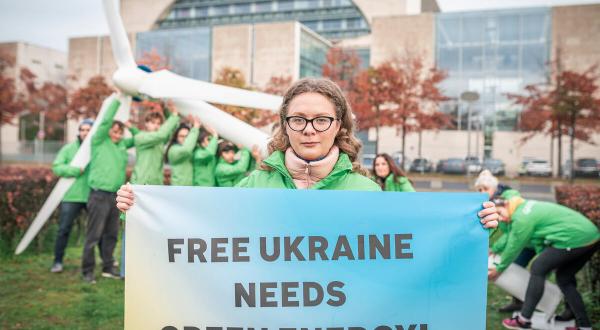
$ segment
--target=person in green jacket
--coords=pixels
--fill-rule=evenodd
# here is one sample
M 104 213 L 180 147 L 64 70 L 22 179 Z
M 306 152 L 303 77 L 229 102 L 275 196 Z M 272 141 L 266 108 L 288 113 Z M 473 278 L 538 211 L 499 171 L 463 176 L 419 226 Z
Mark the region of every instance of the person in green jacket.
M 54 253 L 54 260 L 51 269 L 51 273 L 58 273 L 63 271 L 63 260 L 65 249 L 68 243 L 69 237 L 74 221 L 79 215 L 81 211 L 85 209 L 90 191 L 88 184 L 88 172 L 87 168 L 81 168 L 69 165 L 91 129 L 93 122 L 91 119 L 85 119 L 79 124 L 77 140 L 62 147 L 52 165 L 52 170 L 56 176 L 68 178 L 71 177 L 76 179 L 64 196 L 60 205 L 59 228 L 55 242 Z
M 514 196 L 520 196 L 520 192 L 504 184 L 500 184 L 498 179 L 487 169 L 481 171 L 475 182 L 474 186 L 477 191 L 488 195 L 490 200 L 501 198 L 507 200 Z M 501 235 L 490 248 L 489 254 L 500 254 L 503 250 L 508 239 L 510 229 L 510 225 L 505 222 L 500 222 L 498 228 Z M 514 262 L 516 264 L 524 268 L 526 268 L 529 263 L 535 256 L 535 250 L 531 247 L 527 245 L 521 252 Z M 522 307 L 523 303 L 519 298 L 512 297 L 511 301 L 507 304 L 499 308 L 498 311 L 504 313 L 511 313 L 515 311 L 519 311 Z
M 193 167 L 193 156 L 199 134 L 200 122 L 198 118 L 194 116 L 193 121 L 193 127 L 191 128 L 185 124 L 180 125 L 175 132 L 165 152 L 165 161 L 171 166 L 171 185 L 180 186 L 189 186 L 193 185 L 194 168 Z
M 294 83 L 285 93 L 279 113 L 279 125 L 268 144 L 268 157 L 262 162 L 257 162 L 258 168 L 247 177 L 243 179 L 235 186 L 245 188 L 316 189 L 371 191 L 381 191 L 381 187 L 368 177 L 368 172 L 361 167 L 357 160 L 361 145 L 354 133 L 354 121 L 352 111 L 339 86 L 327 79 L 317 78 L 305 78 Z M 493 203 L 488 201 L 479 213 L 482 222 L 486 228 L 496 227 L 498 215 Z M 124 184 L 118 192 L 117 207 L 125 212 L 134 204 L 132 187 Z M 255 148 L 255 154 L 259 155 L 259 150 Z
M 391 156 L 386 153 L 383 153 L 376 156 L 373 162 L 373 169 L 375 176 L 375 180 L 384 191 L 411 192 L 416 192 L 406 175 L 395 163 Z
M 491 280 L 495 280 L 515 259 L 523 248 L 531 242 L 538 254 L 531 266 L 531 274 L 526 293 L 523 307 L 518 315 L 512 318 L 503 320 L 503 325 L 510 329 L 531 329 L 531 318 L 536 307 L 543 294 L 545 279 L 554 270 L 557 283 L 563 294 L 565 299 L 575 316 L 577 326 L 581 329 L 591 329 L 591 323 L 587 315 L 583 301 L 576 287 L 575 275 L 600 247 L 600 231 L 592 222 L 580 213 L 559 204 L 530 200 L 525 200 L 517 196 L 503 202 L 498 200 L 498 210 L 501 220 L 512 224 L 506 245 L 501 255 L 501 262 L 497 264 L 495 269 L 490 269 L 488 275 Z
M 119 278 L 119 272 L 115 269 L 113 253 L 118 237 L 119 225 L 119 212 L 113 203 L 116 197 L 115 193 L 125 181 L 128 158 L 127 149 L 133 147 L 133 138 L 123 139 L 124 127 L 122 122 L 113 120 L 120 105 L 120 101 L 116 99 L 108 107 L 95 133 L 91 138 L 91 158 L 89 166 L 89 172 L 88 183 L 91 189 L 87 206 L 88 214 L 88 223 L 85 242 L 82 257 L 82 271 L 84 282 L 95 283 L 94 273 L 95 263 L 94 249 L 102 238 L 102 243 L 100 247 L 103 262 L 102 277 Z
M 145 117 L 145 130 L 134 135 L 134 145 L 136 149 L 136 161 L 131 178 L 131 182 L 135 184 L 150 185 L 162 185 L 164 180 L 163 171 L 163 158 L 164 146 L 171 136 L 179 123 L 179 115 L 175 109 L 171 109 L 171 114 L 165 122 L 161 113 L 155 112 L 148 113 Z
M 252 154 L 247 148 L 241 148 L 239 161 L 235 159 L 236 151 L 239 149 L 229 141 L 224 141 L 219 144 L 218 151 L 219 158 L 215 170 L 215 178 L 218 187 L 232 187 L 239 183 L 243 179 L 244 179 L 250 170 Z
M 204 125 L 204 127 L 200 132 L 198 140 L 198 145 L 195 150 L 193 156 L 194 177 L 193 184 L 195 186 L 213 187 L 216 185 L 215 172 L 217 161 L 218 135 L 216 131 L 212 128 Z

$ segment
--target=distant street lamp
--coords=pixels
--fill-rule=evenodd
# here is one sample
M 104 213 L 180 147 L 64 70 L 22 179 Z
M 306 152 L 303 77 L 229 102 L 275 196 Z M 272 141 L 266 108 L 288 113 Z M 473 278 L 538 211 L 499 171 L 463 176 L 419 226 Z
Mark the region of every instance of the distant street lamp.
M 468 103 L 468 144 L 467 158 L 471 155 L 471 120 L 472 106 L 473 102 L 475 102 L 479 100 L 479 95 L 477 92 L 471 91 L 466 91 L 461 94 L 460 99 Z

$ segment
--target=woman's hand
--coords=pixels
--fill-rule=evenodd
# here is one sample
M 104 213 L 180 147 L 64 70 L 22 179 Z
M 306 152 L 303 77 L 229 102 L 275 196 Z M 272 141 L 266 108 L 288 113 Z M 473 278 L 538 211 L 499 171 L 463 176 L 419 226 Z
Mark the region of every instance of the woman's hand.
M 494 203 L 490 201 L 487 201 L 482 204 L 484 209 L 479 212 L 478 215 L 482 224 L 483 224 L 485 228 L 497 228 L 498 224 L 499 215 L 497 211 Z
M 121 187 L 117 192 L 116 205 L 119 210 L 123 212 L 127 212 L 134 204 L 134 197 L 131 185 L 128 183 L 126 184 L 121 186 Z
M 196 128 L 200 128 L 201 124 L 199 117 L 195 116 L 193 116 L 192 119 L 193 127 Z
M 493 281 L 494 281 L 499 277 L 501 273 L 496 270 L 498 269 L 494 268 L 489 268 L 488 271 L 488 280 Z

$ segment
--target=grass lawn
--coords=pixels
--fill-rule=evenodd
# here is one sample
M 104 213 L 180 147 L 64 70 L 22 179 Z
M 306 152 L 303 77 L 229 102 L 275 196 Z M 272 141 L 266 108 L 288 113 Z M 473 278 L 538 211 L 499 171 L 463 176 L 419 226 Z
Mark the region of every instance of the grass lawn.
M 61 274 L 50 274 L 49 269 L 52 258 L 52 254 L 29 254 L 15 258 L 0 260 L 0 329 L 123 329 L 124 281 L 97 277 L 97 284 L 89 285 L 82 282 L 80 274 L 80 262 L 81 246 L 68 247 L 65 259 L 65 271 Z M 492 284 L 488 288 L 488 304 L 487 309 L 488 325 L 487 329 L 501 329 L 500 322 L 506 315 L 497 313 L 497 308 L 509 301 L 509 297 Z M 592 309 L 588 307 L 588 312 L 592 313 Z M 600 327 L 599 322 L 593 326 Z M 599 310 L 596 305 L 595 312 Z

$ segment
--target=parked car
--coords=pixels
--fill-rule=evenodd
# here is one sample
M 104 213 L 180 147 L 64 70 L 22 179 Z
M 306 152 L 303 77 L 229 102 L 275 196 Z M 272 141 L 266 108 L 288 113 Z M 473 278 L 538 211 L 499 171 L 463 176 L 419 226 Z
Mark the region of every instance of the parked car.
M 533 160 L 526 165 L 525 171 L 527 175 L 544 176 L 551 176 L 552 174 L 552 170 L 550 165 L 548 161 L 542 160 Z
M 362 157 L 362 161 L 361 163 L 364 168 L 369 170 L 373 170 L 373 162 L 376 156 L 375 154 L 363 154 Z
M 427 172 L 428 173 L 432 171 L 433 169 L 433 165 L 430 161 L 425 158 L 416 158 L 412 163 L 410 167 L 410 172 L 418 172 L 423 173 Z
M 493 175 L 497 176 L 501 176 L 505 175 L 505 165 L 501 160 L 497 159 L 488 158 L 483 161 L 482 170 L 486 169 L 490 171 Z
M 575 161 L 574 172 L 575 177 L 599 177 L 599 168 L 600 164 L 596 159 L 590 158 L 582 158 Z
M 518 172 L 519 176 L 527 175 L 527 173 L 526 169 L 527 165 L 535 159 L 530 157 L 525 157 L 521 163 L 520 168 L 519 166 Z
M 444 162 L 442 169 L 442 172 L 446 174 L 466 174 L 467 170 L 467 165 L 465 160 L 460 158 L 450 158 Z
M 482 167 L 481 163 L 478 157 L 472 156 L 467 156 L 465 159 L 467 170 L 470 173 L 478 173 L 481 171 Z
M 437 163 L 435 170 L 436 172 L 441 173 L 443 172 L 443 169 L 447 161 L 447 159 L 440 159 Z

